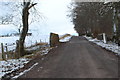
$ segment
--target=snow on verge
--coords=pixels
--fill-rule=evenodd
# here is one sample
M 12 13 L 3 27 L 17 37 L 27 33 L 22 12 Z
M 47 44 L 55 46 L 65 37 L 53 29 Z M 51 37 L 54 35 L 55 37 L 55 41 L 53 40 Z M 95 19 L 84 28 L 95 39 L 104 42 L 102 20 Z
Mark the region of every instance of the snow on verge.
M 3 75 L 4 77 L 4 75 L 12 72 L 19 69 L 24 67 L 24 65 L 28 63 L 31 59 L 25 58 L 22 58 L 18 59 L 13 59 L 5 61 L 0 61 L 0 77 L 1 79 Z M 44 46 L 42 50 L 41 50 L 37 52 L 41 54 L 39 55 L 44 55 L 48 54 L 48 52 L 53 48 L 47 47 Z M 16 78 L 31 70 L 34 66 L 38 65 L 38 63 L 35 64 L 30 68 L 22 72 L 18 75 L 13 77 L 14 78 Z M 36 54 L 37 54 L 37 53 L 36 52 Z
M 26 64 L 31 60 L 26 58 L 25 58 L 22 58 L 18 59 L 13 59 L 5 61 L 0 61 L 0 78 L 3 78 L 1 77 L 8 73 L 10 73 L 18 69 L 23 68 L 25 64 Z
M 103 41 L 104 40 L 99 40 L 95 39 L 97 38 L 93 39 L 90 37 L 84 36 L 87 40 L 92 42 L 95 43 L 103 48 L 104 48 L 113 52 L 117 54 L 118 55 L 120 55 L 120 47 L 116 44 L 112 42 L 109 42 L 105 44 Z
M 38 63 L 35 63 L 33 66 L 26 70 L 22 72 L 18 75 L 15 76 L 11 79 L 17 78 L 21 76 L 32 69 L 34 67 L 38 65 Z
M 60 42 L 66 42 L 70 40 L 72 36 L 68 36 L 68 37 L 63 38 L 65 39 L 60 39 Z
M 40 51 L 42 52 L 41 55 L 47 55 L 52 48 L 48 47 L 49 48 L 44 48 L 46 49 Z
M 11 78 L 13 79 L 17 78 L 21 76 L 32 69 L 34 67 L 38 65 L 40 63 L 35 63 L 33 66 L 26 70 L 25 70 L 17 75 Z M 40 51 L 42 52 L 41 55 L 45 55 L 49 53 L 48 52 L 53 48 L 46 48 Z

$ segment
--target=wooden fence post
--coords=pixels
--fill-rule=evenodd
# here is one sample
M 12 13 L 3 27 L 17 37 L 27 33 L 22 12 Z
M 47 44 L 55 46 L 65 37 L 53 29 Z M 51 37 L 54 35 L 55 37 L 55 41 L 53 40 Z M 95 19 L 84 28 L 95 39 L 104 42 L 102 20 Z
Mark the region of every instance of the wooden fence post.
M 17 40 L 16 43 L 16 49 L 15 53 L 14 58 L 20 58 L 20 52 L 19 49 L 20 51 L 19 47 L 20 49 L 19 44 L 19 40 Z
M 7 60 L 9 58 L 8 47 L 7 48 L 7 44 L 6 42 L 5 47 L 7 56 Z
M 4 47 L 2 42 L 1 45 L 2 57 L 3 60 L 6 60 L 6 56 L 4 52 Z

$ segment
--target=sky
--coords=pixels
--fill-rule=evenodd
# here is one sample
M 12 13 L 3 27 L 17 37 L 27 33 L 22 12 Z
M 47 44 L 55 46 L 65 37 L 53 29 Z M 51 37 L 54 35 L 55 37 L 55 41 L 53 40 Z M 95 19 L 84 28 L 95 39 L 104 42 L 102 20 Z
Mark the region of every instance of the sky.
M 68 7 L 70 4 L 71 0 L 41 0 L 38 5 L 39 7 L 39 12 L 41 12 L 42 16 L 43 16 L 45 17 L 42 22 L 43 24 L 44 25 L 40 24 L 42 25 L 38 27 L 42 28 L 43 32 L 47 33 L 54 32 L 60 34 L 70 33 L 71 34 L 75 34 L 74 27 L 73 29 L 74 25 L 70 22 L 70 18 L 66 17 L 68 16 L 65 16 L 69 14 L 69 10 Z
M 73 27 L 75 26 L 71 23 L 73 22 L 70 22 L 70 18 L 65 15 L 68 15 L 69 14 L 69 10 L 68 7 L 70 4 L 71 0 L 39 0 L 38 5 L 37 3 L 36 9 L 38 9 L 40 13 L 41 16 L 43 17 L 39 23 L 37 23 L 30 25 L 30 30 L 34 33 L 46 35 L 50 33 L 51 32 L 57 33 L 60 34 L 70 33 L 71 34 L 76 34 L 76 33 Z M 4 13 L 5 13 L 3 9 L 1 9 L 3 14 Z M 2 33 L 1 31 L 3 31 L 4 30 L 1 30 L 0 29 L 0 33 Z M 2 29 L 1 25 L 0 28 L 1 29 Z M 7 30 L 6 30 L 6 31 L 10 32 Z M 12 31 L 14 30 L 9 30 Z M 4 27 L 3 29 L 5 29 Z M 13 29 L 12 27 L 11 29 Z

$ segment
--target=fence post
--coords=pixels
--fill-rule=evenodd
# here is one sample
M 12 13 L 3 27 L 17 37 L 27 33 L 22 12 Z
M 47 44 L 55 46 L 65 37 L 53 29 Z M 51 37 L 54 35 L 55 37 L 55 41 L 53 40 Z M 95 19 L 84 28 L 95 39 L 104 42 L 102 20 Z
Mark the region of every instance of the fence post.
M 103 32 L 103 39 L 104 43 L 107 43 L 106 36 L 105 32 L 104 34 Z
M 9 58 L 8 47 L 7 48 L 7 44 L 6 42 L 5 46 L 7 57 L 8 58 Z
M 16 47 L 15 56 L 13 57 L 18 58 L 20 58 L 20 52 L 19 49 L 20 51 L 19 47 L 20 48 L 19 44 L 19 40 L 16 40 Z
M 4 47 L 2 42 L 1 45 L 2 57 L 3 60 L 6 60 L 6 56 L 4 52 Z

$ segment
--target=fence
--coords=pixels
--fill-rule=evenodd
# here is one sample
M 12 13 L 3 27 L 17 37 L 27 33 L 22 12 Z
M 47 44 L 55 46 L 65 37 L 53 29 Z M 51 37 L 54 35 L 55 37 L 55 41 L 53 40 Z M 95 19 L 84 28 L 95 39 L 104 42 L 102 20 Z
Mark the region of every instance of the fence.
M 0 60 L 4 60 L 11 59 L 15 58 L 15 53 L 16 43 L 10 43 L 12 44 L 5 43 L 1 43 L 0 46 Z M 40 40 L 38 41 L 33 42 L 35 43 L 30 43 L 30 42 L 25 45 L 25 48 L 26 50 L 32 48 L 32 47 L 36 47 L 34 46 L 38 44 L 39 46 L 39 43 L 46 43 L 48 42 L 43 42 Z M 31 50 L 32 50 L 33 49 L 31 49 Z
M 14 43 L 10 44 L 4 43 L 6 44 L 1 43 L 0 45 L 1 45 L 0 58 L 1 59 L 5 60 L 8 59 L 14 58 L 14 54 L 13 53 L 15 50 L 16 44 Z

